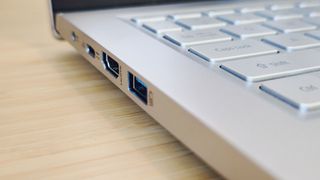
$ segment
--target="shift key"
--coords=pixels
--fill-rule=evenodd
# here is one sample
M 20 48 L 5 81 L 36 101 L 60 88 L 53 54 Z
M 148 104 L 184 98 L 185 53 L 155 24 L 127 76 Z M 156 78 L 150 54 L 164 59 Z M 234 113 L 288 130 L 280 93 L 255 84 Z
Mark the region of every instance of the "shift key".
M 230 73 L 246 81 L 251 82 L 257 82 L 289 76 L 320 70 L 320 63 L 318 55 L 320 54 L 319 50 L 314 49 L 312 50 L 298 51 L 290 53 L 285 53 L 281 54 L 250 58 L 243 60 L 228 62 L 223 63 L 220 67 Z
M 236 41 L 226 42 L 206 44 L 201 45 L 193 46 L 188 51 L 208 61 L 215 62 L 219 62 L 223 61 L 250 57 L 254 56 L 270 54 L 274 54 L 278 52 L 278 50 L 269 45 L 263 43 L 259 41 L 252 39 L 246 39 L 248 40 Z

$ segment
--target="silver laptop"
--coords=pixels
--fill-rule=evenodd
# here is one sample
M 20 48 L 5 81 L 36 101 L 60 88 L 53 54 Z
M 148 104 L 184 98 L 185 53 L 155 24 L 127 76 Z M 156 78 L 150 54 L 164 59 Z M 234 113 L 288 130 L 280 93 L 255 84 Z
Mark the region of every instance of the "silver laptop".
M 320 179 L 320 1 L 258 1 L 231 0 L 217 1 L 181 0 L 51 0 L 50 4 L 52 9 L 52 25 L 56 37 L 67 41 L 94 66 L 129 97 L 204 161 L 228 179 Z

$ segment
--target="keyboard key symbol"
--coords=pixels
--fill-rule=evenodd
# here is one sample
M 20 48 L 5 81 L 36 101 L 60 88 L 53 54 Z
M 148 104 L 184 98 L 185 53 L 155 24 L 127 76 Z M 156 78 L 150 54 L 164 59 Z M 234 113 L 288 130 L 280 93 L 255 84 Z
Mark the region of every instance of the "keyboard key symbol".
M 319 88 L 313 85 L 309 85 L 307 86 L 300 86 L 299 89 L 300 90 L 304 92 L 312 92 L 318 90 Z
M 269 67 L 265 64 L 263 64 L 259 63 L 258 65 L 257 63 L 257 67 L 264 69 L 267 69 Z

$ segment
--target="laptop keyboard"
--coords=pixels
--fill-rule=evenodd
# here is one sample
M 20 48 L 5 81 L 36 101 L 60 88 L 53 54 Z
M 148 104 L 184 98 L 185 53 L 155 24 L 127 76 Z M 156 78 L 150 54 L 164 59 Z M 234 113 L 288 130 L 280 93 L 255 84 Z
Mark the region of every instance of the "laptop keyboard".
M 130 20 L 135 23 L 137 27 L 152 34 L 160 40 L 178 47 L 185 53 L 211 63 L 215 64 L 226 72 L 231 74 L 249 83 L 259 83 L 258 85 L 260 90 L 302 111 L 320 111 L 320 58 L 316 56 L 320 54 L 320 1 L 307 1 L 309 2 L 287 3 L 283 3 L 260 6 L 241 7 L 230 9 L 210 9 L 199 12 L 195 11 L 191 12 L 175 13 L 157 16 L 134 17 Z

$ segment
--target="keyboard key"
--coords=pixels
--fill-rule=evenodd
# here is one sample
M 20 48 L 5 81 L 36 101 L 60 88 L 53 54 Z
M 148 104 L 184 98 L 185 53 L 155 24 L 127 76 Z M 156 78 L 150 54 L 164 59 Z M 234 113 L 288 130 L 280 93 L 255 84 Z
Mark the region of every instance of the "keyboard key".
M 306 1 L 304 2 L 298 3 L 298 7 L 302 8 L 311 7 L 315 7 L 320 6 L 320 2 L 318 1 Z
M 315 26 L 320 26 L 320 17 L 316 17 L 314 18 L 305 18 L 304 21 L 309 23 L 312 24 L 317 25 Z
M 308 7 L 307 11 L 309 11 L 308 16 L 311 17 L 316 17 L 320 16 L 320 8 L 318 7 L 316 8 L 311 8 L 309 9 Z
M 237 25 L 244 24 L 257 23 L 266 21 L 266 19 L 262 17 L 257 16 L 253 14 L 229 14 L 231 15 L 226 15 L 218 16 L 218 19 L 225 21 L 231 24 Z
M 276 3 L 278 4 L 273 4 L 268 6 L 268 10 L 269 9 L 273 11 L 278 10 L 290 9 L 295 7 L 294 4 L 290 3 Z
M 320 46 L 320 41 L 319 41 L 303 35 L 304 34 L 283 34 L 281 35 L 280 35 L 268 37 L 263 38 L 263 41 L 287 51 L 291 51 L 305 49 L 309 48 L 316 47 Z
M 270 28 L 274 29 L 283 33 L 289 33 L 303 31 L 312 30 L 318 28 L 314 25 L 313 25 L 306 23 L 301 20 L 297 20 L 293 19 L 294 20 L 276 21 L 268 22 L 264 23 L 264 25 Z
M 190 31 L 174 32 L 169 32 L 165 34 L 164 38 L 177 45 L 182 47 L 199 44 L 216 42 L 227 41 L 231 41 L 232 39 L 231 37 L 223 33 L 216 29 L 207 29 L 203 30 Z
M 303 112 L 313 111 L 316 110 L 320 110 L 320 73 L 319 72 L 315 73 L 307 74 L 305 75 L 292 77 L 265 82 L 260 86 L 260 89 L 265 92 L 298 109 Z
M 280 20 L 289 19 L 302 18 L 303 16 L 303 14 L 299 11 L 296 9 L 291 9 L 287 10 L 269 11 L 265 11 L 257 12 L 256 14 L 267 18 L 271 20 Z
M 174 20 L 183 19 L 194 18 L 198 18 L 202 16 L 203 15 L 199 12 L 191 12 L 189 13 L 178 13 L 169 15 L 168 17 Z
M 226 24 L 227 23 L 218 20 L 214 18 L 206 17 L 202 17 L 200 18 L 182 19 L 177 21 L 176 23 L 188 29 L 193 30 L 208 28 L 211 28 L 225 26 Z
M 248 25 L 230 26 L 225 27 L 220 30 L 224 32 L 239 38 L 244 39 L 254 37 L 270 35 L 276 34 L 277 32 L 273 30 L 260 25 L 254 24 L 250 24 Z
M 132 21 L 138 24 L 141 24 L 147 22 L 160 21 L 164 21 L 166 20 L 166 16 L 148 16 L 146 17 L 136 17 L 131 19 Z
M 235 12 L 234 10 L 230 9 L 222 9 L 218 10 L 212 10 L 204 12 L 205 15 L 212 17 L 220 15 L 234 14 Z
M 320 16 L 320 8 L 318 7 L 313 7 L 309 8 L 304 8 L 300 9 L 301 12 L 304 16 L 309 17 L 316 17 Z
M 246 40 L 238 41 L 225 42 L 212 44 L 205 44 L 196 46 L 192 46 L 188 51 L 208 61 L 215 62 L 216 62 L 235 59 L 240 58 L 255 56 L 268 54 L 277 53 L 278 51 L 274 48 L 259 41 L 249 39 Z
M 265 7 L 259 6 L 250 6 L 252 7 L 247 7 L 237 8 L 236 11 L 240 13 L 248 13 L 253 12 L 264 11 L 265 9 Z
M 161 33 L 175 31 L 181 31 L 182 29 L 183 28 L 179 26 L 172 22 L 168 21 L 162 21 L 158 22 L 147 22 L 143 24 L 143 27 L 154 33 L 160 34 Z
M 234 75 L 246 81 L 251 82 L 257 82 L 262 81 L 284 77 L 304 73 L 320 70 L 320 62 L 317 56 L 320 52 L 319 50 L 311 49 L 310 50 L 291 52 L 293 53 L 282 53 L 275 55 L 265 56 L 259 57 L 255 57 L 244 60 L 226 62 L 221 65 L 221 68 Z
M 317 31 L 313 31 L 306 33 L 307 36 L 320 40 L 320 30 L 315 30 Z

